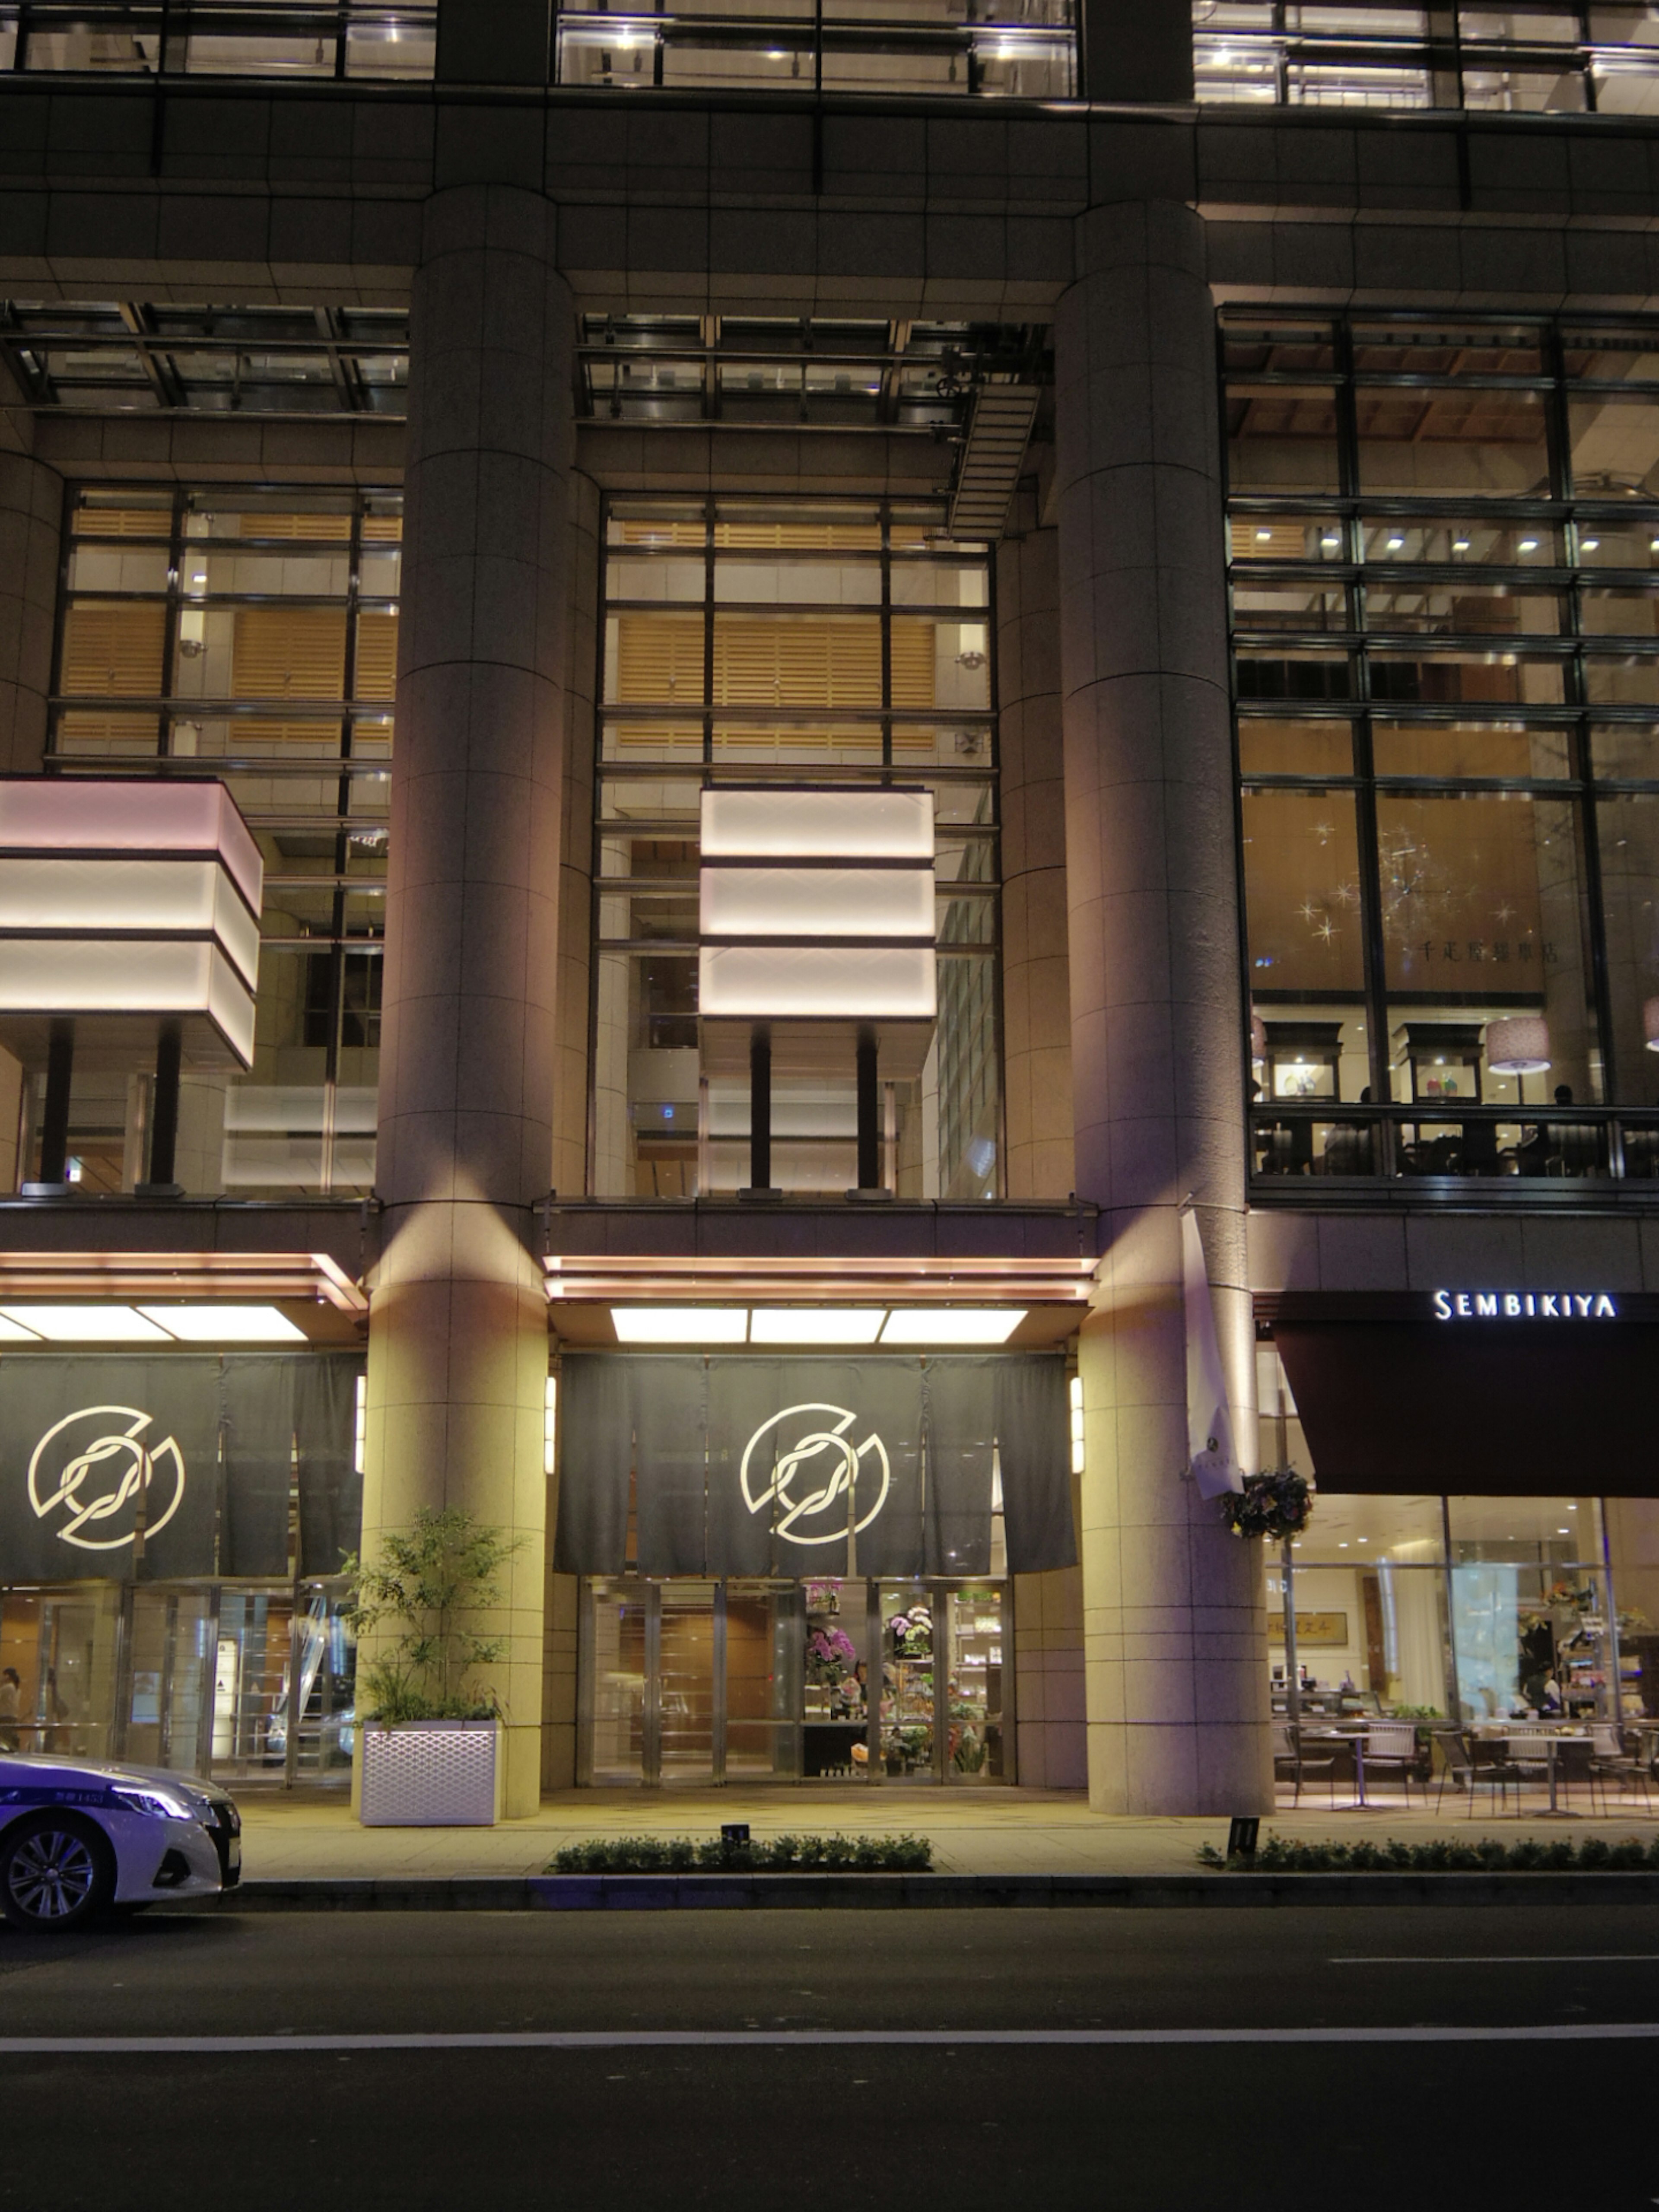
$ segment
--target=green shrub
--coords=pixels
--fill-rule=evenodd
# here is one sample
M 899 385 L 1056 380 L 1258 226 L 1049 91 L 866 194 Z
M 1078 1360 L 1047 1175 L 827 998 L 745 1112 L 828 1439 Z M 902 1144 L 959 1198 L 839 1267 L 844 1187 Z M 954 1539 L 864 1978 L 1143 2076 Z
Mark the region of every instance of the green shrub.
M 1300 1842 L 1269 1833 L 1254 1857 L 1227 1860 L 1213 1844 L 1205 1843 L 1196 1856 L 1206 1868 L 1249 1872 L 1297 1873 L 1400 1871 L 1469 1872 L 1659 1869 L 1659 1837 L 1648 1844 L 1633 1837 L 1612 1843 L 1597 1838 L 1541 1840 L 1524 1837 L 1510 1844 L 1492 1837 L 1468 1840 L 1443 1838 L 1412 1844 L 1399 1839 Z
M 722 1871 L 793 1872 L 807 1871 L 921 1872 L 932 1868 L 931 1841 L 908 1834 L 896 1837 L 784 1836 L 742 1843 L 717 1838 L 697 1842 L 689 1838 L 623 1837 L 586 1840 L 561 1846 L 546 1871 L 560 1874 Z

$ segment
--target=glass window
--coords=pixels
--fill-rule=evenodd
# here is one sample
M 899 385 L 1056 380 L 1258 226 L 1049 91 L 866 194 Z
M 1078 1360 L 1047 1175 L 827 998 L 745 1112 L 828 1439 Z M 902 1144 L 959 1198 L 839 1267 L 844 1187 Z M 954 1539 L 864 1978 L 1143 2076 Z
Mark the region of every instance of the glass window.
M 1239 382 L 1229 386 L 1227 398 L 1228 472 L 1232 492 L 1319 493 L 1340 490 L 1334 388 L 1327 386 L 1258 385 Z
M 245 1074 L 186 1068 L 180 1112 L 179 1176 L 191 1193 L 366 1194 L 373 1187 L 392 698 L 395 678 L 402 500 L 392 492 L 188 487 L 161 495 L 91 487 L 76 491 L 70 514 L 64 618 L 51 745 L 52 761 L 106 769 L 157 756 L 222 771 L 263 851 L 266 889 L 253 1068 Z M 102 1074 L 108 1097 L 87 1106 L 85 1170 L 118 1190 L 143 1176 L 148 1067 Z
M 1541 392 L 1461 386 L 1387 390 L 1367 386 L 1357 392 L 1358 483 L 1364 492 L 1505 497 L 1547 496 L 1551 493 L 1545 400 Z
M 1342 720 L 1297 720 L 1253 715 L 1239 719 L 1240 766 L 1245 776 L 1275 775 L 1346 776 L 1353 771 L 1352 726 Z
M 915 1197 L 983 1200 L 1001 1188 L 1001 1112 L 996 991 L 998 868 L 989 560 L 942 537 L 942 514 L 921 507 L 719 502 L 706 512 L 620 501 L 608 521 L 611 576 L 626 576 L 650 538 L 700 597 L 608 606 L 596 866 L 601 885 L 595 977 L 595 1188 L 598 1194 L 685 1198 L 747 1188 L 750 1173 L 747 1043 L 700 1023 L 698 848 L 702 773 L 740 782 L 781 770 L 789 782 L 833 787 L 914 776 L 933 793 L 938 1012 L 933 1025 L 882 1044 L 879 1152 L 884 1187 Z M 838 1197 L 858 1183 L 856 1097 L 851 1030 L 825 1026 L 774 1035 L 771 1176 L 776 1188 Z M 695 542 L 712 560 L 680 560 Z

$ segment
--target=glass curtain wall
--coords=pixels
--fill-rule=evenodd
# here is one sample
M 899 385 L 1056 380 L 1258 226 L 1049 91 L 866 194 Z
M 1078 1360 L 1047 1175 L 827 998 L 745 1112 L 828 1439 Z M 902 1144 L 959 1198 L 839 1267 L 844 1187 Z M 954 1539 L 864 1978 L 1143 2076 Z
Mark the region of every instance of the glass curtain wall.
M 1553 0 L 1504 9 L 1432 11 L 1377 5 L 1298 6 L 1291 0 L 1193 0 L 1195 89 L 1200 100 L 1247 105 L 1289 104 L 1378 108 L 1649 114 L 1659 105 L 1659 14 L 1640 0 L 1567 8 Z
M 939 1022 L 920 1074 L 884 1085 L 882 1178 L 900 1197 L 969 1200 L 997 1197 L 1002 1183 L 998 1021 L 999 864 L 990 587 L 987 548 L 947 539 L 939 511 L 920 506 L 684 504 L 617 501 L 608 516 L 597 791 L 592 1188 L 597 1195 L 684 1198 L 734 1192 L 749 1182 L 748 1075 L 702 1054 L 698 1019 L 698 816 L 701 790 L 725 784 L 823 788 L 926 786 L 935 800 Z M 842 1194 L 858 1182 L 853 1051 L 792 1063 L 781 1027 L 773 1039 L 772 1183 L 793 1195 Z
M 1275 1711 L 1288 1711 L 1292 1677 L 1301 1712 L 1451 1721 L 1468 1726 L 1533 1717 L 1614 1723 L 1642 1712 L 1637 1640 L 1648 1626 L 1638 1613 L 1617 1612 L 1599 1499 L 1593 1496 L 1502 1498 L 1403 1492 L 1397 1495 L 1320 1494 L 1304 1535 L 1268 1553 L 1270 1668 Z M 1312 1465 L 1282 1366 L 1271 1344 L 1258 1347 L 1263 1449 L 1277 1465 L 1310 1473 Z M 1294 1609 L 1295 1661 L 1287 1650 L 1286 1613 Z
M 1224 317 L 1232 597 L 1255 1168 L 1258 1176 L 1652 1176 L 1659 1170 L 1659 324 L 1258 316 L 1238 310 Z
M 253 1069 L 246 1074 L 185 1068 L 180 1106 L 178 1177 L 192 1194 L 366 1195 L 374 1180 L 386 847 L 399 579 L 401 495 L 380 491 L 85 489 L 70 502 L 48 769 L 64 775 L 215 775 L 225 781 L 259 842 L 266 867 Z M 88 1188 L 125 1189 L 144 1178 L 149 1069 L 77 1059 L 71 1115 L 72 1176 Z M 27 1111 L 35 1136 L 20 1160 L 20 1180 L 31 1176 L 43 1100 L 38 1085 Z

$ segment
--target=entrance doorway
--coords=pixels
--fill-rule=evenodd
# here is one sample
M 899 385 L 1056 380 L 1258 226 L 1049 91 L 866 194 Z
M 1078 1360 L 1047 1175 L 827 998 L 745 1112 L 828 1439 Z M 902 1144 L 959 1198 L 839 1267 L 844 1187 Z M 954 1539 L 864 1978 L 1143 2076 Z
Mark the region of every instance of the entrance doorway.
M 841 1780 L 864 1784 L 979 1785 L 1013 1781 L 1010 1592 L 1006 1582 L 939 1583 L 838 1578 L 651 1581 L 627 1577 L 584 1579 L 580 1650 L 578 1783 L 593 1786 L 659 1786 Z

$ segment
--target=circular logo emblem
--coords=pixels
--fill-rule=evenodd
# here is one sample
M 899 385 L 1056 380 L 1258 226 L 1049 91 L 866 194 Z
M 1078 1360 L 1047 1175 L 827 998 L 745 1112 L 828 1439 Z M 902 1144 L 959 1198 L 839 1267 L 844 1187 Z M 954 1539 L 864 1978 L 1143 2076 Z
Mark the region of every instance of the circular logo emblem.
M 874 1431 L 856 1445 L 849 1437 L 857 1416 L 837 1405 L 811 1402 L 785 1408 L 757 1428 L 744 1449 L 738 1474 L 745 1503 L 751 1514 L 758 1514 L 775 1501 L 781 1509 L 775 1532 L 800 1545 L 840 1542 L 870 1526 L 885 1505 L 891 1482 L 890 1465 L 884 1443 Z M 863 1479 L 864 1499 L 858 1493 Z
M 138 1497 L 144 1498 L 144 1533 L 147 1540 L 169 1523 L 183 1500 L 186 1478 L 182 1453 L 173 1436 L 154 1445 L 145 1438 L 154 1417 L 138 1408 L 95 1405 L 67 1415 L 46 1431 L 34 1447 L 27 1472 L 29 1500 L 38 1519 L 55 1521 L 54 1534 L 70 1546 L 91 1551 L 117 1550 L 135 1541 Z

